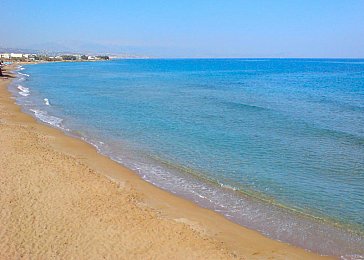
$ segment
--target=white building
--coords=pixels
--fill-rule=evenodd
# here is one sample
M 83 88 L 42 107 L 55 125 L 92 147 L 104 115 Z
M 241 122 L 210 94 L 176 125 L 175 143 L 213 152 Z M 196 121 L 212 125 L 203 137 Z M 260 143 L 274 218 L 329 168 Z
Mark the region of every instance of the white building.
M 12 58 L 22 58 L 23 56 L 23 54 L 19 53 L 11 53 L 10 56 Z
M 95 60 L 97 58 L 94 56 L 88 56 L 88 60 Z

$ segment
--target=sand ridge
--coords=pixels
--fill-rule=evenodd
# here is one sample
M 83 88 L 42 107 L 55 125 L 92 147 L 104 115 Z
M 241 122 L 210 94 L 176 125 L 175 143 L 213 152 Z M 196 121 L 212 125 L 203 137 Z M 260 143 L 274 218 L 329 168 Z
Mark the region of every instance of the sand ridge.
M 200 208 L 192 203 L 176 197 L 145 182 L 128 170 L 97 153 L 95 149 L 79 140 L 65 136 L 61 132 L 38 123 L 28 115 L 22 113 L 6 89 L 11 79 L 0 79 L 0 247 L 0 259 L 186 259 L 314 259 L 322 257 L 298 248 L 266 238 L 254 231 L 246 229 L 228 221 L 212 211 Z

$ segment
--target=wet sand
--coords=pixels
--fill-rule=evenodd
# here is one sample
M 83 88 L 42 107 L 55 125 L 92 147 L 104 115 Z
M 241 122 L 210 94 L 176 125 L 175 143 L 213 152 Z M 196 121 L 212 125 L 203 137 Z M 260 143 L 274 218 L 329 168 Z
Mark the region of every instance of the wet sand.
M 52 258 L 61 259 L 227 259 L 316 259 L 323 257 L 296 247 L 267 238 L 260 234 L 231 222 L 213 211 L 199 207 L 191 202 L 164 191 L 144 181 L 131 171 L 97 153 L 94 147 L 80 140 L 67 136 L 58 130 L 39 123 L 29 115 L 24 114 L 6 89 L 11 79 L 0 78 L 0 254 L 0 259 L 48 259 Z M 7 74 L 11 70 L 15 66 L 7 68 Z

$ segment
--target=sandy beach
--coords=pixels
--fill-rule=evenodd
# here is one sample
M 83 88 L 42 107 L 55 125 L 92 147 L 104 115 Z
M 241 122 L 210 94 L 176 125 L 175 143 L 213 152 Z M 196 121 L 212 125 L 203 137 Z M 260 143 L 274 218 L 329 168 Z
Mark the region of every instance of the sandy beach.
M 23 113 L 7 89 L 11 79 L 10 71 L 16 67 L 6 67 L 6 73 L 10 78 L 0 78 L 0 247 L 0 259 L 186 259 L 318 259 L 323 257 L 296 247 L 267 238 L 257 232 L 240 226 L 229 221 L 213 211 L 201 208 L 190 202 L 160 189 L 144 181 L 134 173 L 100 154 L 90 145 L 80 140 L 67 136 L 58 130 L 39 123 L 29 115 Z

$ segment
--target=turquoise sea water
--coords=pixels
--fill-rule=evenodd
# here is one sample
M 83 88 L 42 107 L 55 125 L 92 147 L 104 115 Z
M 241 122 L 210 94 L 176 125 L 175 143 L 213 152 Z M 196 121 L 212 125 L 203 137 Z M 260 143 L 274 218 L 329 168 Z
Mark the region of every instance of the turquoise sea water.
M 268 236 L 324 254 L 332 254 L 348 258 L 357 258 L 364 254 L 364 60 L 324 59 L 180 59 L 176 60 L 115 60 L 107 62 L 51 63 L 25 66 L 19 70 L 19 76 L 11 88 L 24 110 L 34 115 L 40 120 L 60 128 L 93 144 L 104 154 L 134 170 L 148 181 L 169 191 L 192 200 L 205 207 L 211 208 L 238 223 L 260 231 Z

